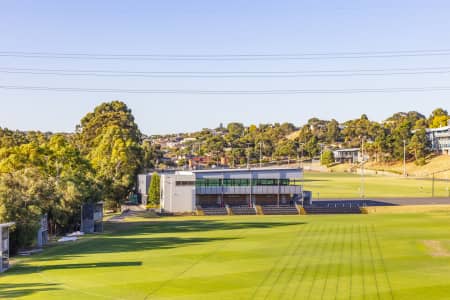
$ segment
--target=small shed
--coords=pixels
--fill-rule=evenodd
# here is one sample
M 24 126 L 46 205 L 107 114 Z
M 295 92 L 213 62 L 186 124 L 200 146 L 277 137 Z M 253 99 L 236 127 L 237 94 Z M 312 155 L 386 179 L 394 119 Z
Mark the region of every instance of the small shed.
M 81 230 L 85 233 L 90 233 L 103 232 L 103 202 L 96 203 L 91 203 L 82 205 L 81 220 Z
M 10 245 L 9 240 L 9 229 L 12 225 L 16 224 L 12 222 L 10 223 L 6 223 L 0 224 L 0 252 L 1 258 L 0 269 L 0 273 L 4 272 L 5 271 L 9 268 L 9 249 Z
M 45 214 L 41 216 L 40 221 L 40 227 L 37 233 L 37 245 L 38 247 L 42 247 L 48 243 L 48 216 L 49 215 Z

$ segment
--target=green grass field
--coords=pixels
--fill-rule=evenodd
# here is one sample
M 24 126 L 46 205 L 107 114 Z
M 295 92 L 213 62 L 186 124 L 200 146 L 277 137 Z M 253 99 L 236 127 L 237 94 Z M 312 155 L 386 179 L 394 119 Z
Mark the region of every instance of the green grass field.
M 364 176 L 364 189 L 366 198 L 401 197 L 414 197 L 418 198 L 427 197 L 431 197 L 432 193 L 432 181 L 430 180 L 408 178 L 368 175 Z M 361 175 L 346 173 L 330 173 L 306 172 L 304 185 L 305 189 L 313 191 L 314 198 L 317 198 L 317 192 L 320 198 L 359 198 L 361 193 Z M 435 181 L 435 197 L 450 197 L 449 191 L 450 181 Z
M 0 276 L 0 298 L 31 299 L 428 299 L 450 299 L 450 213 L 437 210 L 428 213 L 318 216 L 298 216 L 272 217 L 268 216 L 230 217 L 178 217 L 155 219 L 141 219 L 137 222 L 108 225 L 106 234 L 85 237 L 81 241 L 49 247 L 43 254 L 19 260 L 14 268 Z

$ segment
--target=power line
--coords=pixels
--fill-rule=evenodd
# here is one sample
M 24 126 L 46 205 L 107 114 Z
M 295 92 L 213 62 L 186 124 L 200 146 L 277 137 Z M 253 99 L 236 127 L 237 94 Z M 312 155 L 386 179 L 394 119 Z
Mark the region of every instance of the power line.
M 82 76 L 105 77 L 138 77 L 161 78 L 266 78 L 273 78 L 278 77 L 282 78 L 291 77 L 343 77 L 368 76 L 414 75 L 437 74 L 443 74 L 450 73 L 450 67 L 424 68 L 407 68 L 385 69 L 371 69 L 349 70 L 321 70 L 287 71 L 216 71 L 212 72 L 190 71 L 124 71 L 102 70 L 81 70 L 59 69 L 45 69 L 23 68 L 4 68 L 0 67 L 0 73 L 7 74 L 47 75 L 56 76 Z
M 422 87 L 385 88 L 361 89 L 291 89 L 269 90 L 202 90 L 166 89 L 122 89 L 100 88 L 57 87 L 32 86 L 0 85 L 0 89 L 9 90 L 20 90 L 43 91 L 70 92 L 104 93 L 117 93 L 140 94 L 158 94 L 211 95 L 283 95 L 306 94 L 351 94 L 374 93 L 394 93 L 417 92 L 427 92 L 450 91 L 450 86 Z
M 446 56 L 450 55 L 450 49 L 436 49 L 434 50 L 414 50 L 392 51 L 375 51 L 343 52 L 302 53 L 268 53 L 252 53 L 230 54 L 129 54 L 111 54 L 89 53 L 78 53 L 74 52 L 70 53 L 56 52 L 33 52 L 11 51 L 0 51 L 0 57 L 34 58 L 51 59 L 79 59 L 102 60 L 155 60 L 176 61 L 180 60 L 189 61 L 213 60 L 218 61 L 243 60 L 304 60 L 327 59 L 348 59 L 371 58 L 387 58 L 404 57 L 427 56 Z

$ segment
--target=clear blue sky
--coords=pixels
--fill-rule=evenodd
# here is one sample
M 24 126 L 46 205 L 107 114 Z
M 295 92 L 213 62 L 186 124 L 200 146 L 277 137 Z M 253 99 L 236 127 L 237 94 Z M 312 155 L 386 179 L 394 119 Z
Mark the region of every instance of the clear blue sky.
M 234 0 L 220 1 L 77 1 L 3 1 L 0 5 L 0 51 L 81 53 L 102 54 L 181 54 L 310 53 L 450 49 L 449 1 L 238 1 Z M 149 134 L 187 131 L 216 126 L 222 122 L 239 121 L 245 124 L 288 121 L 300 125 L 311 117 L 346 119 L 355 118 L 364 113 L 374 120 L 381 120 L 398 111 L 417 110 L 427 115 L 436 107 L 450 108 L 450 92 L 346 94 L 254 95 L 208 95 L 100 93 L 12 90 L 0 90 L 0 126 L 16 129 L 34 129 L 46 131 L 73 131 L 81 117 L 101 102 L 117 99 L 125 101 L 132 109 L 142 131 Z M 0 85 L 93 88 L 140 89 L 256 90 L 279 89 L 354 89 L 404 87 L 450 86 L 450 74 L 426 74 L 382 76 L 272 78 L 149 78 L 66 76 L 4 73 L 0 71 Z M 335 70 L 450 67 L 450 56 L 439 56 L 285 61 L 136 61 L 86 60 L 48 58 L 44 59 L 0 56 L 0 68 L 138 71 L 278 71 Z

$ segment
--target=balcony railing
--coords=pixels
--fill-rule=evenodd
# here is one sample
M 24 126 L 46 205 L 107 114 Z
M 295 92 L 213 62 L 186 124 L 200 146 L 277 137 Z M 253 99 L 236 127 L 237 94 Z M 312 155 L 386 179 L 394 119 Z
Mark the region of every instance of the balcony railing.
M 302 191 L 302 187 L 298 185 L 292 185 L 290 186 L 251 186 L 253 187 L 247 186 L 214 186 L 210 187 L 204 186 L 196 186 L 196 194 L 257 194 L 300 194 Z

